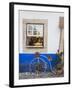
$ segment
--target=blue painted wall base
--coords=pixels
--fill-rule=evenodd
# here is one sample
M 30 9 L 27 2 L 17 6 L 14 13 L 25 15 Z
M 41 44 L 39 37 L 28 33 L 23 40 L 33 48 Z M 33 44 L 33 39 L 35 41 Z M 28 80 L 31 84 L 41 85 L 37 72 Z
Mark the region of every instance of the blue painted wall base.
M 19 71 L 20 73 L 25 72 L 29 72 L 33 71 L 34 73 L 34 69 L 35 69 L 33 65 L 38 62 L 37 58 L 36 58 L 35 54 L 21 54 L 23 53 L 19 54 Z M 49 71 L 53 69 L 56 65 L 58 62 L 58 58 L 57 54 L 40 54 L 39 59 L 40 64 L 41 63 L 45 63 L 44 66 L 43 70 L 42 68 L 43 72 L 45 68 L 45 71 Z M 48 56 L 52 57 L 51 58 L 51 60 L 48 60 Z M 32 65 L 32 66 L 31 67 L 31 65 Z

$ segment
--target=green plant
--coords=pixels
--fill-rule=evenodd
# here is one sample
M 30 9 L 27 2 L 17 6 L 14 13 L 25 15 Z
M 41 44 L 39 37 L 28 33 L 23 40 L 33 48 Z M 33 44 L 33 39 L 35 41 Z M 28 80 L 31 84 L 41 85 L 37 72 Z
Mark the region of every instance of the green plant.
M 57 60 L 56 71 L 57 75 L 59 75 L 63 74 L 63 70 L 64 64 L 65 63 L 61 62 L 65 60 L 62 60 L 62 55 L 65 53 L 63 52 L 57 52 Z

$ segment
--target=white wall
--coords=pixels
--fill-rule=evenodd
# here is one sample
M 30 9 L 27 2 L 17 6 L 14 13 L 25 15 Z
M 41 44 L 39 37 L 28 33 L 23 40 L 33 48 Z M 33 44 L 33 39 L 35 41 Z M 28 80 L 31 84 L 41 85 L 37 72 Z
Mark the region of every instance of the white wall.
M 22 42 L 23 38 L 23 35 L 22 37 L 23 33 L 23 22 L 22 24 L 24 18 L 25 19 L 47 19 L 48 21 L 48 34 L 47 39 L 48 37 L 47 41 L 48 39 L 47 44 L 47 52 L 50 53 L 56 53 L 59 48 L 59 41 L 60 35 L 59 22 L 59 18 L 60 16 L 64 16 L 64 13 L 58 12 L 59 13 L 51 12 L 41 12 L 35 11 L 37 12 L 33 11 L 20 11 L 20 30 L 19 28 L 20 32 L 20 52 L 24 52 L 23 49 L 23 42 L 22 44 L 23 40 Z M 31 51 L 29 52 L 28 50 L 28 53 L 31 53 Z

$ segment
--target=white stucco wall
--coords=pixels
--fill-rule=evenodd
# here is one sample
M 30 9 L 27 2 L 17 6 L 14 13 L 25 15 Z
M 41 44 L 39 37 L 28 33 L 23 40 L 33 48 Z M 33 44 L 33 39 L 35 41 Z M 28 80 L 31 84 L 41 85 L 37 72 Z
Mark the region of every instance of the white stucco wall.
M 22 21 L 24 19 L 47 19 L 48 21 L 48 36 L 47 37 L 48 39 L 47 44 L 48 42 L 47 46 L 48 44 L 47 49 L 48 53 L 56 53 L 56 52 L 59 47 L 59 41 L 60 35 L 59 22 L 59 18 L 60 16 L 64 16 L 64 13 L 60 12 L 59 13 L 57 12 L 43 12 L 35 11 L 37 12 L 33 11 L 20 11 L 19 18 L 20 16 L 20 20 L 19 31 L 20 37 L 19 41 L 20 39 L 19 44 L 20 42 L 19 49 L 22 54 L 23 52 L 23 46 L 22 41 L 23 43 L 22 38 L 23 33 L 22 35 L 23 31 L 23 27 L 22 24 L 23 26 Z

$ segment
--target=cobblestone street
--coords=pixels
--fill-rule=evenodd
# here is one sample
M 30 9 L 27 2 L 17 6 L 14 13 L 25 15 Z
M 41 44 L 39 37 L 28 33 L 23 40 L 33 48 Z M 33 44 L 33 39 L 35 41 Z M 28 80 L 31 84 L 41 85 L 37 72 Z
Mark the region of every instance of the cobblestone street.
M 39 73 L 31 73 L 28 72 L 24 73 L 19 73 L 19 79 L 28 79 L 41 78 L 48 78 L 59 77 L 63 77 L 64 75 L 63 74 L 59 75 L 53 74 L 55 73 L 50 72 L 46 73 L 48 72 L 44 73 L 45 72 Z

